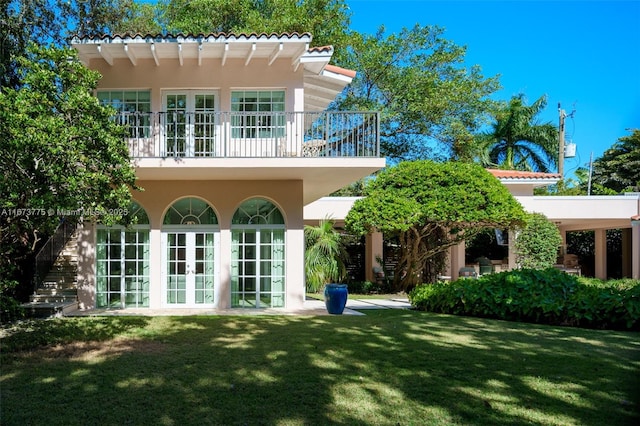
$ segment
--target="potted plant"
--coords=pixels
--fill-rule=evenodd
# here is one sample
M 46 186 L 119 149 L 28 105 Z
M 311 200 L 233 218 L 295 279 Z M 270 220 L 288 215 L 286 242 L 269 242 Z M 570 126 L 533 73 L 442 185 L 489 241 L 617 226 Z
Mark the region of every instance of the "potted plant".
M 345 262 L 347 255 L 340 233 L 334 227 L 335 221 L 328 218 L 320 221 L 319 226 L 305 226 L 305 269 L 307 290 L 313 292 L 324 290 L 325 303 L 329 314 L 342 314 L 347 301 L 348 294 L 347 285 L 341 283 L 346 274 Z

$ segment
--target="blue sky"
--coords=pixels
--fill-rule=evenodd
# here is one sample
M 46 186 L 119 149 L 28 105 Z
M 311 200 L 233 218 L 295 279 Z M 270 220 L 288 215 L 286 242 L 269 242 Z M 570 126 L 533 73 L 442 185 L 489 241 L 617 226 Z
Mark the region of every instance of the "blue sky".
M 513 95 L 524 93 L 530 103 L 546 93 L 549 102 L 539 119 L 558 125 L 558 102 L 569 115 L 575 109 L 574 117 L 566 119 L 566 139 L 577 144 L 577 156 L 565 161 L 565 173 L 569 175 L 579 166 L 588 164 L 591 152 L 597 158 L 621 137 L 631 134 L 625 129 L 640 128 L 640 0 L 579 1 L 453 0 L 346 0 L 351 10 L 352 30 L 373 34 L 382 23 L 388 34 L 418 24 L 439 26 L 445 29 L 445 38 L 467 48 L 467 65 L 480 65 L 485 76 L 499 75 L 503 89 L 495 94 L 494 99 L 507 100 Z

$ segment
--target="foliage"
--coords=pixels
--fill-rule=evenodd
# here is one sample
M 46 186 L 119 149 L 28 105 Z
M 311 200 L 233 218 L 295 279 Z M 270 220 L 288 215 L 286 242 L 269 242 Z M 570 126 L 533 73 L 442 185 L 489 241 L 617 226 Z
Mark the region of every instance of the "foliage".
M 347 40 L 347 32 L 350 22 L 348 8 L 345 1 L 340 0 L 169 0 L 152 5 L 143 5 L 137 4 L 131 8 L 129 14 L 115 27 L 119 32 L 140 33 L 148 32 L 204 34 L 221 32 L 230 33 L 302 33 L 309 32 L 313 35 L 314 43 L 318 45 L 326 45 L 331 44 L 338 48 L 343 47 Z
M 510 228 L 524 221 L 524 212 L 521 206 L 498 180 L 478 165 L 465 163 L 440 163 L 425 161 L 403 162 L 380 172 L 368 185 L 365 198 L 357 200 L 345 220 L 347 230 L 360 236 L 375 230 L 385 233 L 385 238 L 399 238 L 400 254 L 394 275 L 394 291 L 407 290 L 419 283 L 426 261 L 433 256 L 447 251 L 449 247 L 471 238 L 481 230 L 489 226 Z
M 0 276 L 0 322 L 2 324 L 15 321 L 24 317 L 24 310 L 16 299 L 15 294 L 15 289 L 18 285 L 18 282 L 13 280 L 6 280 L 4 277 Z
M 74 52 L 68 49 L 48 49 L 31 46 L 27 57 L 17 58 L 22 85 L 17 89 L 5 88 L 0 93 L 0 271 L 6 278 L 15 272 L 19 263 L 34 250 L 39 240 L 53 231 L 59 223 L 59 216 L 70 216 L 76 220 L 83 216 L 86 221 L 99 218 L 104 224 L 120 218 L 118 213 L 126 209 L 130 200 L 130 188 L 135 186 L 135 176 L 121 128 L 111 120 L 112 110 L 102 107 L 93 95 L 99 75 L 85 68 L 78 60 Z
M 334 192 L 329 196 L 343 197 L 347 197 L 364 196 L 367 178 L 361 179 L 350 184 Z
M 15 58 L 24 54 L 30 41 L 36 41 L 41 42 L 48 38 L 58 41 L 62 40 L 59 35 L 61 28 L 55 12 L 56 0 L 1 0 L 0 9 L 0 87 L 17 87 L 19 83 Z
M 593 182 L 618 193 L 627 192 L 640 192 L 640 129 L 634 129 L 629 136 L 622 137 L 609 149 L 605 151 L 603 155 L 595 160 L 593 164 Z
M 389 282 L 385 280 L 381 280 L 376 282 L 364 281 L 352 281 L 347 283 L 348 289 L 348 293 L 351 295 L 365 295 L 384 294 L 388 294 L 392 292 Z
M 122 22 L 131 21 L 144 10 L 148 9 L 151 5 L 139 5 L 133 0 L 3 0 L 0 7 L 0 87 L 10 87 L 17 88 L 21 83 L 18 71 L 20 67 L 16 62 L 16 58 L 26 55 L 30 42 L 46 47 L 63 46 L 73 33 L 96 33 L 100 34 L 120 31 Z
M 523 269 L 482 276 L 478 279 L 462 279 L 449 283 L 440 283 L 418 286 L 409 296 L 412 304 L 418 309 L 434 312 L 556 325 L 566 325 L 595 328 L 640 330 L 640 280 L 623 280 L 608 282 L 581 279 L 552 268 L 544 270 Z
M 495 120 L 490 131 L 482 133 L 477 138 L 480 144 L 485 150 L 480 161 L 486 166 L 529 171 L 549 172 L 555 165 L 558 149 L 558 129 L 550 123 L 539 123 L 535 117 L 545 108 L 548 99 L 544 95 L 528 107 L 525 103 L 525 97 L 523 93 L 514 97 L 505 105 L 495 113 Z
M 442 37 L 444 30 L 437 27 L 417 25 L 410 29 L 403 29 L 399 33 L 386 36 L 382 26 L 375 35 L 350 33 L 348 48 L 335 55 L 338 65 L 359 71 L 356 78 L 345 90 L 335 107 L 345 110 L 372 110 L 381 112 L 380 139 L 382 155 L 394 159 L 417 159 L 433 157 L 434 144 L 441 143 L 446 148 L 444 157 L 471 160 L 473 148 L 472 135 L 487 119 L 486 113 L 494 104 L 487 97 L 499 88 L 497 78 L 484 78 L 478 66 L 467 69 L 463 67 L 465 48 L 458 46 Z
M 516 234 L 515 245 L 516 260 L 519 266 L 523 268 L 543 269 L 553 266 L 556 262 L 558 255 L 558 250 L 562 242 L 562 238 L 558 229 L 553 223 L 548 220 L 544 214 L 538 213 L 531 213 L 527 215 L 526 225 Z
M 316 292 L 321 291 L 325 284 L 340 282 L 346 275 L 345 261 L 347 257 L 347 253 L 340 234 L 334 227 L 335 223 L 332 219 L 323 219 L 318 226 L 306 225 L 304 229 L 305 237 L 305 270 L 307 290 L 311 292 Z

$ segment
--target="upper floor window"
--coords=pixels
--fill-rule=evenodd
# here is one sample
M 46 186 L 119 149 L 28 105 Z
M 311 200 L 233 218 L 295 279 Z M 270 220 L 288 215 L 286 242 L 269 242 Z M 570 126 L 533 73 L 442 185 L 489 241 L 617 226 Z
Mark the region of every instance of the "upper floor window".
M 282 137 L 285 133 L 285 94 L 284 90 L 252 90 L 248 91 L 232 91 L 231 96 L 231 107 L 232 115 L 231 119 L 232 133 L 232 137 L 237 138 L 263 138 Z
M 102 105 L 108 105 L 116 109 L 117 113 L 117 120 L 118 124 L 128 127 L 130 136 L 133 138 L 148 137 L 150 133 L 151 103 L 151 95 L 150 90 L 131 91 L 115 90 L 97 91 L 97 97 Z

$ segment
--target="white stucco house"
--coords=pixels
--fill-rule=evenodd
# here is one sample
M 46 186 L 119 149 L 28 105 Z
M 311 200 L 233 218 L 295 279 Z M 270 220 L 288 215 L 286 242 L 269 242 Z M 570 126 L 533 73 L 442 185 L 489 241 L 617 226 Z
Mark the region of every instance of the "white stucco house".
M 331 112 L 326 109 L 357 73 L 329 64 L 334 50 L 331 46 L 311 47 L 311 34 L 128 35 L 77 36 L 71 42 L 83 63 L 102 75 L 95 95 L 103 104 L 113 106 L 118 112 L 116 119 L 128 129 L 127 141 L 141 191 L 134 191 L 130 214 L 135 216 L 136 225 L 131 228 L 84 222 L 74 243 L 73 291 L 81 309 L 157 309 L 302 308 L 305 300 L 304 225 L 329 217 L 341 222 L 356 199 L 327 197 L 331 193 L 386 166 L 379 152 L 379 116 L 377 112 Z M 625 237 L 625 268 L 633 278 L 640 278 L 640 225 L 640 197 L 535 197 L 532 189 L 557 182 L 557 175 L 492 170 L 494 174 L 529 211 L 539 211 L 558 224 L 560 232 L 583 229 L 596 231 L 596 276 L 606 278 L 606 229 L 623 228 Z M 382 234 L 366 236 L 365 272 L 367 280 L 373 280 L 373 269 L 383 252 Z M 454 279 L 465 262 L 464 245 L 451 249 L 449 274 Z M 515 259 L 509 255 L 509 267 L 515 266 Z
M 311 34 L 221 34 L 173 36 L 110 35 L 73 38 L 72 43 L 84 64 L 102 75 L 96 95 L 100 101 L 118 109 L 118 120 L 129 128 L 128 142 L 141 191 L 132 194 L 135 201 L 130 213 L 136 215 L 137 225 L 132 229 L 85 223 L 79 237 L 77 289 L 81 308 L 298 308 L 304 304 L 304 206 L 386 166 L 379 153 L 378 116 L 376 112 L 326 112 L 326 108 L 354 77 L 356 72 L 331 65 L 332 46 L 311 47 Z

